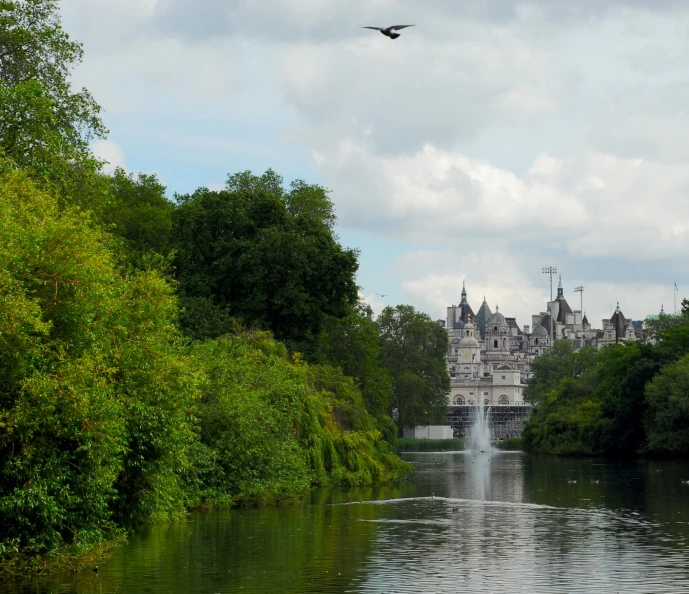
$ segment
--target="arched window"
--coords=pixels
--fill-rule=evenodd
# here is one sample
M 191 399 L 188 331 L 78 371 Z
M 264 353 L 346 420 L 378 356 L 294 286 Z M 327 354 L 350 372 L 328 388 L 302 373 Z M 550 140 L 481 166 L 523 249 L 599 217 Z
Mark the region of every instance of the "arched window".
M 498 327 L 496 326 L 494 326 L 494 333 L 497 333 L 498 331 Z
M 498 348 L 498 341 L 496 338 L 494 341 L 494 348 Z
M 460 395 L 456 397 L 454 402 L 456 406 L 457 405 L 464 405 L 465 403 L 464 397 L 461 395 Z
M 502 405 L 508 405 L 509 403 L 509 398 L 505 395 L 501 395 L 499 398 L 499 404 Z
M 539 339 L 537 338 L 535 338 L 535 345 L 538 345 L 539 343 Z

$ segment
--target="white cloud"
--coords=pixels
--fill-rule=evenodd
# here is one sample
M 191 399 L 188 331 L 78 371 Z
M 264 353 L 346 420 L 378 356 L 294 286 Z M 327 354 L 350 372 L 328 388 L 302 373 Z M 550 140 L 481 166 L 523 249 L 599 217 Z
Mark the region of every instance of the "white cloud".
M 118 144 L 110 140 L 98 140 L 93 144 L 92 149 L 94 156 L 105 163 L 102 170 L 106 173 L 111 173 L 118 167 L 126 169 L 126 162 L 123 150 Z

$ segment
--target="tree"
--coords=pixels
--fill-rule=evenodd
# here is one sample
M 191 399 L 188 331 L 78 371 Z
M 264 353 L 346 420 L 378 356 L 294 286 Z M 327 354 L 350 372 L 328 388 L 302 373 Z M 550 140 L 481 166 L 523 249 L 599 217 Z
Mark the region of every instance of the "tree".
M 678 361 L 665 367 L 646 387 L 646 397 L 648 404 L 648 411 L 644 423 L 648 438 L 648 449 L 651 453 L 685 455 L 689 454 L 689 355 L 685 355 Z
M 57 188 L 64 199 L 92 208 L 99 207 L 105 200 L 105 185 L 97 174 L 100 166 L 89 151 L 89 140 L 105 137 L 106 130 L 100 118 L 100 108 L 86 89 L 76 92 L 72 91 L 69 81 L 71 69 L 81 61 L 83 53 L 81 45 L 71 40 L 61 28 L 57 0 L 0 0 L 0 152 L 11 158 L 19 167 L 31 170 L 33 174 Z
M 345 318 L 339 319 L 326 316 L 319 339 L 317 351 L 320 362 L 339 367 L 345 375 L 352 377 L 361 391 L 367 410 L 378 420 L 388 439 L 394 440 L 396 432 L 389 415 L 392 399 L 392 380 L 389 371 L 381 364 L 378 327 L 369 306 L 359 301 Z
M 156 272 L 148 271 L 122 277 L 108 248 L 109 238 L 82 212 L 73 208 L 59 209 L 54 196 L 40 190 L 25 173 L 6 169 L 0 163 L 0 400 L 0 558 L 11 554 L 42 555 L 68 546 L 79 551 L 105 539 L 123 525 L 179 515 L 184 511 L 183 473 L 188 464 L 188 451 L 196 436 L 193 408 L 198 396 L 196 371 L 185 358 L 176 326 L 177 303 L 171 288 Z
M 287 192 L 282 185 L 282 179 L 271 170 L 259 177 L 247 172 L 228 177 L 226 189 L 218 192 L 202 189 L 191 195 L 177 197 L 174 234 L 179 285 L 183 302 L 193 313 L 184 317 L 186 332 L 198 338 L 203 338 L 203 316 L 193 304 L 198 300 L 203 304 L 200 309 L 218 320 L 233 318 L 248 326 L 268 330 L 290 347 L 304 351 L 311 357 L 325 316 L 345 317 L 357 299 L 357 289 L 354 278 L 358 266 L 357 251 L 340 247 L 333 234 L 332 205 L 324 189 L 295 181 Z
M 550 350 L 536 358 L 531 365 L 533 376 L 524 392 L 525 399 L 532 404 L 539 404 L 547 393 L 554 389 L 564 379 L 576 379 L 594 367 L 599 357 L 599 351 L 592 347 L 586 346 L 576 352 L 572 343 L 566 339 L 555 342 Z
M 136 267 L 142 268 L 152 255 L 159 255 L 165 258 L 170 256 L 172 249 L 172 225 L 174 206 L 165 196 L 165 187 L 159 181 L 155 175 L 139 174 L 137 178 L 132 175 L 127 175 L 121 168 L 117 168 L 110 179 L 112 196 L 104 210 L 102 216 L 104 223 L 109 226 L 113 233 L 122 239 L 124 244 L 123 255 L 128 262 Z
M 446 331 L 426 314 L 418 312 L 411 306 L 401 305 L 395 308 L 386 307 L 377 320 L 380 342 L 380 356 L 382 365 L 389 370 L 392 377 L 393 397 L 389 412 L 390 416 L 395 420 L 400 430 L 406 427 L 440 422 L 448 407 L 447 396 L 450 390 L 450 381 L 445 362 L 448 340 Z

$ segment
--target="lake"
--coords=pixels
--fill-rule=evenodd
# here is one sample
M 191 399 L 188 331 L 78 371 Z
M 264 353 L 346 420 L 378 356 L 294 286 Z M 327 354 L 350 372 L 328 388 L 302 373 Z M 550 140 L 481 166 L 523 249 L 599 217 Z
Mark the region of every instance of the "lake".
M 466 452 L 404 453 L 417 469 L 408 479 L 377 488 L 316 491 L 304 506 L 194 513 L 186 522 L 152 527 L 137 532 L 95 573 L 86 570 L 75 576 L 42 577 L 15 584 L 0 584 L 9 593 L 205 593 L 478 592 L 541 592 L 545 593 L 598 592 L 689 592 L 689 487 L 680 481 L 689 478 L 689 464 L 682 462 L 531 457 L 516 451 L 474 455 Z

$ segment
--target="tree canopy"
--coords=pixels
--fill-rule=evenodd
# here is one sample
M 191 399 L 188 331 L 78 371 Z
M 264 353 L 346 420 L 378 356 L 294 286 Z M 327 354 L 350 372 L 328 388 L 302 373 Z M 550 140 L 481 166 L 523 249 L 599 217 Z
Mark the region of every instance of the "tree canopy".
M 354 276 L 358 267 L 357 251 L 339 246 L 332 229 L 334 219 L 332 204 L 323 188 L 296 181 L 285 191 L 280 177 L 271 170 L 259 177 L 247 172 L 230 176 L 224 191 L 201 189 L 191 195 L 178 196 L 175 214 L 174 243 L 180 292 L 187 310 L 184 320 L 187 331 L 194 337 L 205 338 L 212 332 L 199 309 L 219 320 L 231 317 L 248 326 L 272 331 L 276 338 L 299 350 L 312 352 L 325 316 L 344 317 L 358 298 Z
M 446 368 L 445 357 L 448 346 L 447 332 L 426 314 L 418 312 L 410 305 L 401 305 L 394 308 L 386 307 L 377 320 L 380 342 L 380 358 L 383 366 L 389 370 L 392 378 L 393 396 L 389 411 L 390 416 L 395 420 L 399 428 L 443 422 L 448 409 L 447 396 L 450 390 L 450 379 Z

